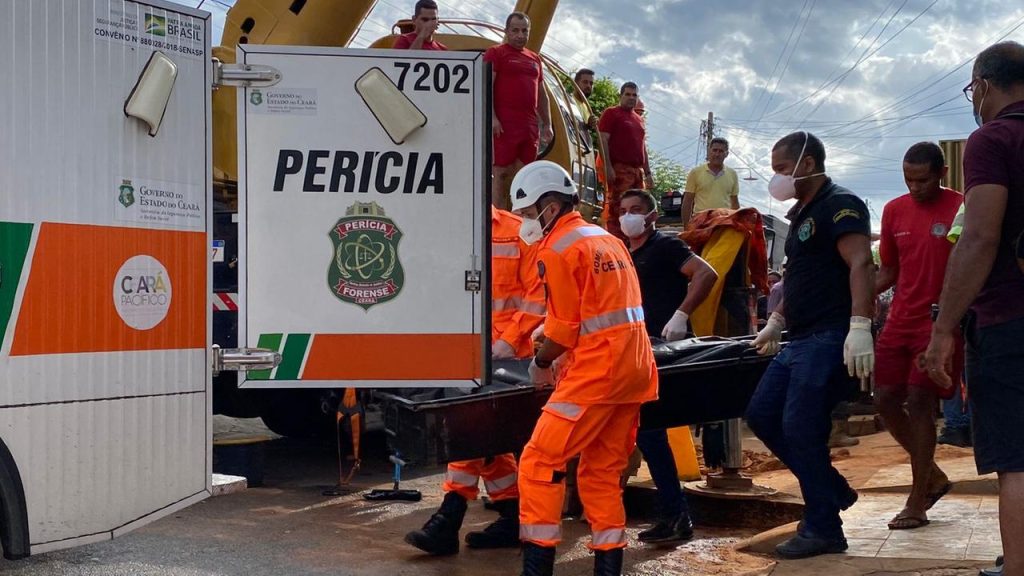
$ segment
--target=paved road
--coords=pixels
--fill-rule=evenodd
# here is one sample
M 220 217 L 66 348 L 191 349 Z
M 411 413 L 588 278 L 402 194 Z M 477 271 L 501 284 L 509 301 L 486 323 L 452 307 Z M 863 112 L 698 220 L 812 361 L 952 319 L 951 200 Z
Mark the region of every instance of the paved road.
M 424 491 L 424 500 L 419 503 L 369 503 L 356 495 L 328 498 L 319 493 L 336 478 L 333 445 L 280 440 L 268 447 L 266 486 L 207 500 L 115 540 L 12 562 L 0 561 L 0 573 L 11 576 L 73 575 L 78 576 L 118 576 L 122 575 L 201 576 L 341 575 L 362 576 L 490 576 L 519 574 L 521 559 L 517 550 L 466 551 L 453 558 L 428 558 L 401 542 L 405 532 L 421 525 L 440 502 L 439 469 L 421 470 L 404 485 Z M 766 558 L 736 554 L 730 548 L 743 534 L 701 532 L 698 540 L 677 549 L 630 548 L 627 555 L 627 572 L 634 575 L 693 574 L 736 574 L 771 565 Z M 566 522 L 566 538 L 559 561 L 559 575 L 591 575 L 592 559 L 585 547 L 589 532 L 584 522 Z M 386 484 L 390 471 L 379 453 L 356 480 L 363 487 Z M 467 517 L 467 528 L 480 529 L 494 518 L 494 513 L 474 504 Z M 630 525 L 631 539 L 645 526 L 638 520 Z

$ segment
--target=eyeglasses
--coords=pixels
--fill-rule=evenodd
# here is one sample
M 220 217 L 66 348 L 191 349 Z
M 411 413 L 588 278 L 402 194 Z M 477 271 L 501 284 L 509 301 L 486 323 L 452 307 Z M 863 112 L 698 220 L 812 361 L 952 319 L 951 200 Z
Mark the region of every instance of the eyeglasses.
M 968 102 L 973 102 L 974 84 L 980 81 L 986 79 L 986 77 L 982 77 L 972 78 L 971 82 L 961 90 Z

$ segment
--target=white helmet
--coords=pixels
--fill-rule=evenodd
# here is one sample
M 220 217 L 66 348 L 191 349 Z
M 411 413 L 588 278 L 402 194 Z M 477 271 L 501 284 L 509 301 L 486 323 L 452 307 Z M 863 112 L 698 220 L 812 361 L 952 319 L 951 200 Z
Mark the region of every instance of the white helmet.
M 511 184 L 511 206 L 513 211 L 520 210 L 527 208 L 537 203 L 541 196 L 549 192 L 554 192 L 567 195 L 578 199 L 578 192 L 576 186 L 568 172 L 558 164 L 545 160 L 539 160 L 526 165 L 514 177 Z

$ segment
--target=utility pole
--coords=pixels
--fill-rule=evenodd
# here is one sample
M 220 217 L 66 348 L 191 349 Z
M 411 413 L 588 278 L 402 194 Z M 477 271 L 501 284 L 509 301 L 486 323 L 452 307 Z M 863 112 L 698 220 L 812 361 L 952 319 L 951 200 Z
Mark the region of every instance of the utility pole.
M 705 139 L 706 157 L 709 155 L 711 143 L 712 140 L 715 136 L 715 125 L 713 112 L 709 112 L 706 121 L 702 121 L 701 124 L 700 136 Z

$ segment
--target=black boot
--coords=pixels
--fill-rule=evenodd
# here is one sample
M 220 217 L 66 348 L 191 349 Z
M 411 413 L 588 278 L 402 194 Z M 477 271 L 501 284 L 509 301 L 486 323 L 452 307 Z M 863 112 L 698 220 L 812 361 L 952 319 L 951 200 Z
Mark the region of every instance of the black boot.
M 595 552 L 594 576 L 621 576 L 623 561 L 623 548 L 619 548 L 606 551 L 599 550 Z
M 430 517 L 421 530 L 413 531 L 405 535 L 405 541 L 419 549 L 432 555 L 449 555 L 456 554 L 459 550 L 459 531 L 463 522 L 467 506 L 466 500 L 455 492 L 448 492 L 445 497 L 438 511 Z
M 659 522 L 653 527 L 647 530 L 640 532 L 638 536 L 639 541 L 646 544 L 659 544 L 679 542 L 684 542 L 693 538 L 693 526 L 688 514 L 684 513 L 677 516 L 665 519 Z
M 492 506 L 499 512 L 500 518 L 481 531 L 468 533 L 465 538 L 466 543 L 469 548 L 480 549 L 507 548 L 514 548 L 520 546 L 519 533 L 519 499 L 514 499 L 494 502 Z
M 523 571 L 521 576 L 553 576 L 555 557 L 555 547 L 545 547 L 529 542 L 523 543 Z

